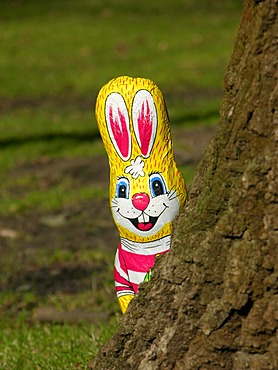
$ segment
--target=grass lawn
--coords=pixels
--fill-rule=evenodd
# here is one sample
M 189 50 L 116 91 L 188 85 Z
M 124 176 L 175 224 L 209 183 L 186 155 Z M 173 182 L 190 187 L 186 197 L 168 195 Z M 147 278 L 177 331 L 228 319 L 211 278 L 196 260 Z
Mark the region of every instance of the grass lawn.
M 213 134 L 218 119 L 223 87 L 223 78 L 231 54 L 242 7 L 240 0 L 205 0 L 201 2 L 175 0 L 134 2 L 103 0 L 66 0 L 53 1 L 16 0 L 0 2 L 0 37 L 1 43 L 0 68 L 0 220 L 0 369 L 85 369 L 97 350 L 115 331 L 121 319 L 114 292 L 113 273 L 113 260 L 118 238 L 109 210 L 108 197 L 109 174 L 106 156 L 97 129 L 94 114 L 95 100 L 100 87 L 112 78 L 122 75 L 138 76 L 153 79 L 163 92 L 168 106 L 174 141 L 176 160 L 189 187 L 201 154 Z

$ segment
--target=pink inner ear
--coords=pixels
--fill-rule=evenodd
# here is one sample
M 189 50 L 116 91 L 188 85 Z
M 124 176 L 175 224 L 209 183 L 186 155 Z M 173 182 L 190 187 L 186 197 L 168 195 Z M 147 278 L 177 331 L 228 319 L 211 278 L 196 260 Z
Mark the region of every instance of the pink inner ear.
M 156 107 L 153 98 L 151 94 L 148 90 L 139 90 L 135 95 L 132 106 L 132 121 L 136 138 L 140 148 L 143 157 L 147 158 L 149 157 L 155 141 L 158 123 Z
M 152 134 L 153 126 L 152 120 L 151 117 L 149 104 L 148 100 L 145 100 L 146 106 L 146 111 L 145 109 L 145 105 L 143 101 L 140 112 L 137 120 L 138 124 L 138 129 L 141 146 L 141 152 L 143 156 L 147 156 Z
M 119 107 L 118 108 L 118 115 L 114 117 L 113 116 L 113 109 L 111 104 L 109 107 L 109 117 L 111 130 L 115 140 L 115 142 L 120 152 L 124 158 L 127 158 L 129 154 L 129 134 L 127 126 L 127 123 L 124 115 L 121 111 Z

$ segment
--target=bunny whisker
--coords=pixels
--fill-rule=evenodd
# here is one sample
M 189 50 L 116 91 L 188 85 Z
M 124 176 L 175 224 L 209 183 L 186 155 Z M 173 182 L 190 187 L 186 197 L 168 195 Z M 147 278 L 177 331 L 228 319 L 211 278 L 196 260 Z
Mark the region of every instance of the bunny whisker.
M 175 192 L 174 188 L 172 188 L 166 193 L 169 195 L 174 194 L 172 193 L 176 193 Z
M 168 194 L 168 199 L 171 201 L 179 197 L 180 194 L 174 192 L 174 191 L 170 194 Z

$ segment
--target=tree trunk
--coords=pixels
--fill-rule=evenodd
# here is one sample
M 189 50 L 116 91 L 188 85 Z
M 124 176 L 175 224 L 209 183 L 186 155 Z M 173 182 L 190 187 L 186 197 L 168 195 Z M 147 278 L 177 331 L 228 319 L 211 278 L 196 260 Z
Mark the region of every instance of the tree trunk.
M 225 80 L 225 92 L 221 110 L 221 119 L 215 136 L 199 164 L 189 195 L 189 200 L 175 227 L 171 252 L 158 259 L 151 282 L 142 284 L 138 294 L 123 317 L 119 330 L 99 352 L 93 366 L 94 369 L 124 370 L 173 369 L 278 369 L 278 317 L 277 272 L 278 266 L 277 239 L 278 227 L 277 190 L 278 166 L 276 157 L 278 136 L 277 117 L 277 45 L 275 38 L 278 34 L 276 18 L 277 0 L 246 0 L 234 50 Z

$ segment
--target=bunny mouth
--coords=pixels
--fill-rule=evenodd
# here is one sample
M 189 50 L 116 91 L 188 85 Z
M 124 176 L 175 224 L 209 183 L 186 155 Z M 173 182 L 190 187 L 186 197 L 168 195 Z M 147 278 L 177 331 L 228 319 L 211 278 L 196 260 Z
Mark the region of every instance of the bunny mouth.
M 137 218 L 133 219 L 129 219 L 131 222 L 138 230 L 143 231 L 148 231 L 152 229 L 156 223 L 159 217 L 155 217 L 143 215 L 142 215 Z
M 129 218 L 125 216 L 120 212 L 120 208 L 118 208 L 116 212 L 122 217 L 127 220 L 129 220 L 136 229 L 140 231 L 146 232 L 151 230 L 156 224 L 161 215 L 162 215 L 169 206 L 164 203 L 163 204 L 164 208 L 160 213 L 158 216 L 151 216 L 144 212 L 141 213 L 141 215 L 135 218 Z

